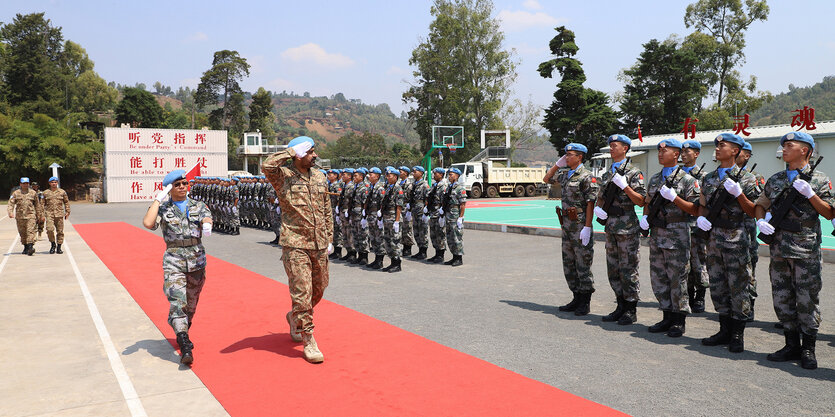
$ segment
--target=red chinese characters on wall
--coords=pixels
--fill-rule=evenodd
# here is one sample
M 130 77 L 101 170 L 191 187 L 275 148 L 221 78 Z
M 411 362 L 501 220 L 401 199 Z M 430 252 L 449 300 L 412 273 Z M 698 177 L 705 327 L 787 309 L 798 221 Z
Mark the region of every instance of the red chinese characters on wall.
M 132 143 L 138 144 L 140 139 L 140 132 L 129 132 L 128 135 L 129 142 Z
M 162 137 L 163 137 L 162 133 L 158 132 L 156 132 L 152 134 L 153 143 L 156 144 L 162 144 Z
M 799 126 L 797 130 L 805 129 L 808 130 L 815 130 L 816 126 L 814 121 L 815 115 L 815 109 L 804 105 L 804 109 L 796 109 L 791 113 L 798 113 L 792 116 L 791 127 Z
M 683 125 L 683 129 L 679 132 L 684 134 L 684 140 L 690 139 L 694 139 L 696 134 L 696 123 L 700 120 L 696 118 L 691 118 L 689 117 L 685 119 Z M 689 133 L 689 138 L 687 137 Z
M 195 138 L 195 144 L 205 144 L 206 136 L 206 134 L 204 133 L 196 133 Z
M 136 156 L 130 158 L 130 168 L 142 168 L 142 161 L 140 157 Z
M 750 117 L 747 113 L 741 116 L 734 116 L 734 134 L 739 135 L 740 133 L 746 136 L 750 136 L 750 132 L 746 130 L 749 126 L 750 128 L 749 121 Z
M 174 136 L 174 144 L 185 144 L 185 140 L 186 138 L 184 133 L 175 133 Z

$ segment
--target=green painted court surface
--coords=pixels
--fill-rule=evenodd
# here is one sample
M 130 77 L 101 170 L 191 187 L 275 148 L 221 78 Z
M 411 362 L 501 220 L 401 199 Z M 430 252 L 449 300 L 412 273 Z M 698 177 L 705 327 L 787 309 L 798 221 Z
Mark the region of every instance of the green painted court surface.
M 509 199 L 468 199 L 465 215 L 467 221 L 472 222 L 548 228 L 561 228 L 555 213 L 555 207 L 560 200 L 534 199 Z M 831 222 L 821 217 L 822 237 L 822 248 L 835 250 L 835 237 L 831 233 L 833 229 Z M 593 227 L 596 232 L 603 232 L 603 226 L 594 220 Z M 638 215 L 642 214 L 641 209 L 637 208 Z

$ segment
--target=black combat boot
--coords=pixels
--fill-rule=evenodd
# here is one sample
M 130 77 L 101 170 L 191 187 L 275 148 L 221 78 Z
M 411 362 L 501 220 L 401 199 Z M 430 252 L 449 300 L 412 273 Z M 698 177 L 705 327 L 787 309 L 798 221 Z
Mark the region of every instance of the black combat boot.
M 412 253 L 412 246 L 410 245 L 405 245 L 403 246 L 402 255 L 404 257 L 411 257 Z
M 27 254 L 28 256 L 32 256 L 35 252 L 34 245 L 35 244 L 31 243 L 28 245 L 28 249 Z
M 383 260 L 383 256 L 384 255 L 374 254 L 374 261 L 370 263 L 369 262 L 366 266 L 372 269 L 380 269 L 382 268 Z
M 268 243 L 272 245 L 277 245 L 279 243 L 279 239 L 277 236 L 275 239 L 269 242 Z M 331 259 L 333 259 L 333 254 L 332 254 L 328 257 Z
M 29 244 L 24 244 L 24 247 L 22 252 L 20 253 L 25 255 L 29 252 L 28 251 Z
M 392 273 L 401 272 L 402 268 L 401 267 L 401 258 L 397 257 L 399 258 L 392 258 L 392 262 L 390 266 L 387 268 L 389 268 L 387 272 Z
M 769 361 L 784 362 L 792 360 L 796 360 L 801 358 L 801 347 L 800 332 L 796 330 L 784 330 L 785 342 L 785 346 L 776 352 L 768 355 L 767 358 Z
M 591 293 L 578 293 L 578 298 L 580 298 L 577 305 L 576 309 L 574 311 L 574 316 L 583 316 L 587 315 L 590 311 L 590 303 Z
M 444 259 L 445 251 L 446 250 L 437 250 L 436 248 L 435 254 L 432 258 L 428 260 L 428 262 L 435 263 L 442 263 Z
M 355 251 L 349 250 L 346 249 L 346 254 L 341 258 L 339 259 L 342 261 L 349 261 L 351 258 L 352 253 L 355 253 Z
M 802 368 L 812 370 L 817 368 L 817 362 L 815 354 L 816 332 L 813 334 L 809 334 L 803 333 L 802 337 L 801 356 L 801 364 Z
M 61 249 L 62 244 L 57 244 L 56 251 L 57 254 L 63 254 L 62 247 Z
M 579 303 L 581 294 L 577 293 L 578 292 L 573 292 L 573 297 L 571 301 L 567 304 L 562 306 L 559 306 L 558 309 L 560 311 L 571 312 L 576 310 Z
M 720 330 L 717 333 L 707 338 L 702 339 L 701 343 L 706 346 L 715 346 L 729 344 L 731 341 L 731 332 L 732 318 L 728 315 L 719 315 Z
M 673 322 L 666 334 L 669 337 L 677 338 L 682 336 L 685 332 L 686 326 L 685 328 L 686 317 L 687 313 L 678 311 L 680 312 L 670 312 Z
M 730 340 L 728 350 L 733 353 L 739 353 L 744 351 L 744 330 L 746 326 L 746 320 L 739 320 L 731 318 L 731 327 Z
M 652 333 L 658 333 L 668 331 L 673 324 L 673 317 L 671 312 L 667 311 L 663 311 L 663 317 L 661 321 L 649 327 L 648 331 Z
M 56 243 L 55 242 L 51 242 L 51 246 L 49 252 L 50 254 L 54 254 L 55 252 L 56 247 Z
M 335 246 L 334 249 L 334 251 L 327 257 L 332 260 L 333 260 L 337 259 L 341 257 L 341 249 L 339 246 Z
M 618 321 L 625 312 L 625 301 L 621 296 L 616 296 L 617 306 L 615 310 L 606 316 L 602 317 L 602 321 L 607 322 L 611 322 Z
M 411 258 L 417 260 L 421 260 L 426 259 L 427 255 L 427 248 L 425 247 L 420 247 L 418 252 L 415 254 L 411 256 Z
M 705 311 L 705 298 L 706 288 L 699 286 L 695 288 L 695 293 L 693 297 L 693 301 L 691 303 L 691 308 L 693 313 L 701 313 Z
M 618 325 L 627 325 L 634 324 L 637 320 L 636 309 L 638 301 L 624 301 L 624 312 L 622 316 L 617 321 Z
M 453 258 L 452 262 L 449 265 L 454 267 L 463 265 L 463 258 L 462 260 L 463 255 L 454 255 Z
M 750 296 L 751 306 L 751 312 L 750 316 L 746 319 L 746 322 L 753 322 L 755 318 L 754 317 L 754 307 L 756 298 L 752 296 L 751 298 Z
M 352 263 L 357 264 L 364 265 L 368 263 L 368 252 L 360 252 L 356 260 L 356 262 L 352 262 Z
M 451 265 L 455 260 L 457 255 L 453 254 L 453 257 L 449 260 L 445 262 L 443 262 L 445 266 L 446 265 Z
M 239 227 L 235 227 L 232 234 L 235 235 L 240 235 L 240 229 Z
M 185 365 L 191 365 L 193 361 L 193 355 L 192 353 L 193 345 L 189 339 L 187 332 L 178 332 L 177 335 L 177 342 L 180 348 L 180 362 Z

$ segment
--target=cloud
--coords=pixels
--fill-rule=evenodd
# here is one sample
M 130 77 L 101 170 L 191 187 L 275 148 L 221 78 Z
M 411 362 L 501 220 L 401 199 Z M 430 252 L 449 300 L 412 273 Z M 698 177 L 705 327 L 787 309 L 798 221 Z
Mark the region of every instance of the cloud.
M 541 10 L 542 6 L 540 4 L 537 0 L 527 0 L 523 3 L 523 7 L 530 10 Z
M 208 36 L 204 33 L 198 31 L 188 36 L 183 40 L 188 43 L 194 42 L 201 42 L 206 41 L 208 40 Z
M 561 20 L 542 12 L 514 11 L 504 10 L 498 13 L 497 18 L 502 21 L 502 26 L 505 31 L 519 31 L 536 27 L 547 27 L 557 25 Z
M 264 65 L 265 57 L 262 55 L 254 55 L 252 56 L 244 56 L 250 66 L 250 74 L 255 75 L 264 72 L 266 68 L 265 63 Z
M 281 53 L 281 57 L 297 63 L 311 63 L 321 67 L 334 68 L 346 68 L 354 65 L 355 61 L 344 55 L 336 53 L 329 53 L 322 47 L 314 43 L 309 43 L 296 47 L 290 48 Z

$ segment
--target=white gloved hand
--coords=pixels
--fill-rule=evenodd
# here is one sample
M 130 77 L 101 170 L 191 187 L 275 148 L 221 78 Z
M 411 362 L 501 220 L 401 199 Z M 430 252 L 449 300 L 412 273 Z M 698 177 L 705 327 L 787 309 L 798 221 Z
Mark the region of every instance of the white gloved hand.
M 395 233 L 399 233 L 400 229 L 400 222 L 396 222 L 396 220 L 393 224 L 393 228 Z
M 366 229 L 368 225 L 367 221 L 364 217 L 360 222 L 361 228 Z
M 457 222 L 457 226 L 459 230 L 464 228 L 464 217 L 458 217 Z
M 594 214 L 600 219 L 605 220 L 609 217 L 605 210 L 598 206 L 594 206 Z
M 661 187 L 660 191 L 659 191 L 662 197 L 671 202 L 674 201 L 677 196 L 677 192 L 673 189 L 670 188 L 665 185 Z
M 366 217 L 366 211 L 364 208 L 362 211 L 362 216 L 365 217 Z
M 699 216 L 696 221 L 698 228 L 706 232 L 710 230 L 712 227 L 712 223 L 703 216 Z
M 347 219 L 349 216 L 349 212 L 350 211 L 346 210 L 344 216 Z
M 766 235 L 771 235 L 773 234 L 775 230 L 773 226 L 772 225 L 768 223 L 768 221 L 764 219 L 761 219 L 757 221 L 757 226 L 760 232 Z
M 429 216 L 425 214 L 421 217 L 421 219 L 424 223 L 428 223 L 429 220 Z
M 382 215 L 381 210 L 377 210 L 376 215 L 378 217 L 382 217 Z
M 560 168 L 563 168 L 567 166 L 567 161 L 566 163 L 567 156 L 565 155 L 563 155 L 560 159 L 556 161 L 556 166 Z
M 444 215 L 444 211 L 442 207 L 441 207 L 437 210 L 439 211 L 439 215 L 443 216 Z
M 168 195 L 173 186 L 174 185 L 170 184 L 166 186 L 165 186 L 162 191 L 161 191 L 155 196 L 155 200 L 160 201 L 158 202 L 162 203 Z
M 411 222 L 412 220 L 412 216 L 411 212 L 408 212 L 405 214 L 405 218 L 407 222 Z
M 738 183 L 728 178 L 724 181 L 723 185 L 727 192 L 734 196 L 735 198 L 742 194 L 742 189 L 739 183 Z
M 446 221 L 445 222 L 445 217 L 439 217 L 439 226 L 441 227 L 445 227 Z
M 424 214 L 428 214 L 428 207 L 424 207 L 423 212 Z
M 627 184 L 627 182 L 626 177 L 618 173 L 615 173 L 611 181 L 618 187 L 622 190 L 626 188 Z
M 812 198 L 816 194 L 808 182 L 802 179 L 796 179 L 792 184 L 795 189 L 802 195 L 808 199 Z
M 304 158 L 307 154 L 309 150 L 313 147 L 313 143 L 309 142 L 310 141 L 305 141 L 294 146 L 290 149 L 293 149 L 296 157 L 299 158 Z
M 377 223 L 377 225 L 379 229 L 383 229 L 383 222 L 382 220 L 378 220 Z
M 649 224 L 647 220 L 647 215 L 643 215 L 639 221 L 639 226 L 640 224 L 641 229 L 645 230 L 649 230 Z
M 338 206 L 337 205 L 334 209 L 335 212 L 338 213 L 340 212 L 340 207 Z
M 407 211 L 410 210 L 410 203 L 407 203 L 405 207 L 405 208 Z
M 337 215 L 335 219 L 336 223 L 336 224 L 340 225 L 341 223 L 341 216 Z
M 773 215 L 769 212 L 766 212 L 764 219 L 768 222 L 771 220 L 772 216 Z
M 580 233 L 580 237 L 581 243 L 584 246 L 588 245 L 588 244 L 590 240 L 592 229 L 590 228 L 592 227 L 584 226 Z
M 211 236 L 212 232 L 212 223 L 207 222 L 203 222 L 205 223 L 202 223 L 202 236 L 204 237 Z
M 329 243 L 328 247 L 327 248 L 327 254 L 329 255 L 333 253 L 334 252 L 334 248 L 332 243 Z
M 280 206 L 276 206 L 275 211 L 277 214 L 281 214 L 281 210 Z

